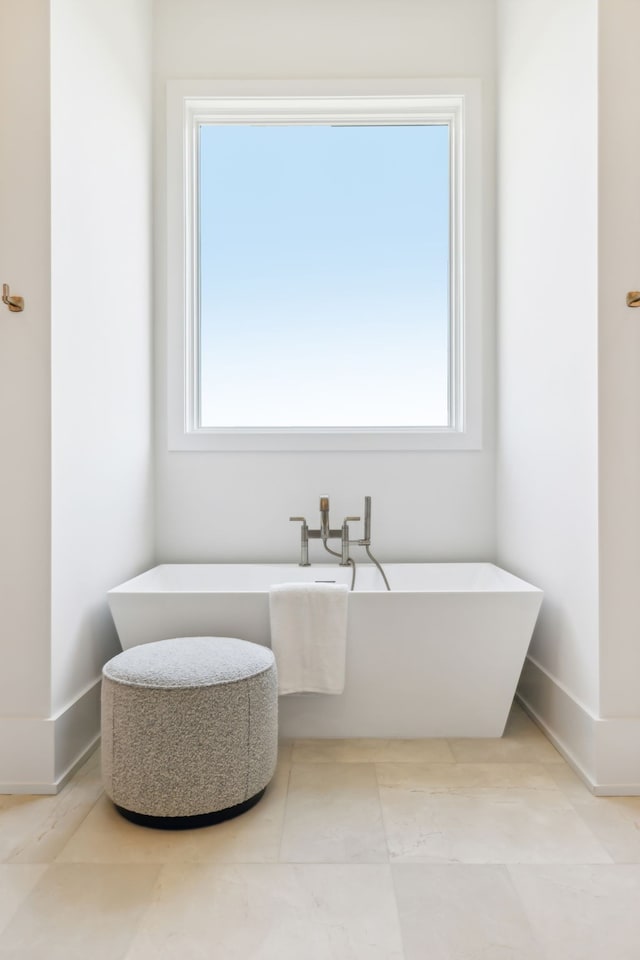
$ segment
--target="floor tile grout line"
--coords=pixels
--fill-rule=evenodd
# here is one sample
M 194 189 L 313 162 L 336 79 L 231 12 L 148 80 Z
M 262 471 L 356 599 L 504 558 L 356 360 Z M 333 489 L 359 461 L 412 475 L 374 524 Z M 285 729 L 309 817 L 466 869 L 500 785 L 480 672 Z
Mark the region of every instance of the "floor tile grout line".
M 294 766 L 294 762 L 292 758 L 288 763 L 287 780 L 281 821 L 280 832 L 277 854 L 277 863 L 288 862 L 282 860 L 282 851 L 283 847 L 287 813 L 289 802 L 289 798 L 291 779 Z M 293 748 L 291 755 L 293 757 Z
M 154 864 L 159 868 L 145 906 L 143 910 L 141 911 L 134 928 L 131 932 L 125 951 L 122 955 L 121 960 L 125 960 L 129 957 L 134 946 L 136 937 L 143 928 L 143 924 L 156 902 L 156 895 L 161 888 L 161 881 L 168 865 L 167 862 Z
M 101 788 L 100 792 L 83 816 L 71 834 L 59 850 L 51 862 L 55 863 L 64 861 L 59 861 L 59 858 L 77 833 L 96 806 L 106 794 L 104 788 Z
M 388 866 L 389 873 L 394 902 L 395 912 L 400 939 L 403 960 L 407 960 L 407 944 L 400 913 L 400 906 L 397 886 L 393 863 L 390 860 Z
M 0 925 L 0 944 L 4 932 L 12 921 L 35 888 L 41 881 L 51 866 L 51 863 L 29 864 L 14 864 L 2 863 L 0 866 L 13 869 L 30 869 L 39 871 L 39 875 L 31 886 L 18 901 L 8 915 L 5 917 Z
M 384 806 L 382 799 L 381 786 L 378 767 L 380 765 L 376 763 L 374 766 L 374 774 L 376 782 L 378 800 L 386 850 L 389 865 L 391 866 L 392 862 L 388 825 L 385 817 Z
M 602 850 L 612 865 L 616 862 L 613 857 L 604 841 L 602 841 L 582 815 L 570 796 L 558 785 L 556 785 L 562 796 L 569 805 L 576 816 L 587 831 L 593 840 Z M 598 863 L 594 860 L 593 864 Z M 610 865 L 606 863 L 603 865 Z
M 104 789 L 100 786 L 100 792 L 89 805 L 86 811 L 62 845 L 53 858 L 42 860 L 21 860 L 15 859 L 24 854 L 24 850 L 28 848 L 34 842 L 31 834 L 24 846 L 12 852 L 9 856 L 2 859 L 0 863 L 13 864 L 26 863 L 40 863 L 49 864 L 54 862 L 71 839 L 104 793 Z M 60 800 L 63 795 L 62 792 L 46 798 L 51 801 L 49 805 L 51 809 L 48 813 L 39 823 L 39 827 L 43 828 L 56 813 L 57 809 L 61 805 Z M 49 831 L 44 832 L 54 835 L 62 817 L 54 820 Z M 65 787 L 65 791 L 74 784 L 72 779 Z M 39 795 L 34 795 L 38 799 L 44 799 Z M 2 818 L 0 809 L 0 824 Z M 21 797 L 31 795 L 19 795 Z
M 515 883 L 513 874 L 510 868 L 516 866 L 523 866 L 522 864 L 505 864 L 504 866 L 510 887 L 513 891 L 529 929 L 538 949 L 542 952 L 540 960 L 554 960 L 549 956 L 547 951 L 539 939 L 536 928 L 531 918 L 525 902 Z M 532 867 L 538 866 L 544 868 L 549 864 L 529 864 L 524 866 Z
M 373 771 L 380 815 L 380 820 L 382 828 L 387 859 L 387 863 L 391 864 L 391 853 L 389 844 L 389 840 L 386 823 L 385 819 L 379 780 L 378 775 L 378 765 L 373 762 Z

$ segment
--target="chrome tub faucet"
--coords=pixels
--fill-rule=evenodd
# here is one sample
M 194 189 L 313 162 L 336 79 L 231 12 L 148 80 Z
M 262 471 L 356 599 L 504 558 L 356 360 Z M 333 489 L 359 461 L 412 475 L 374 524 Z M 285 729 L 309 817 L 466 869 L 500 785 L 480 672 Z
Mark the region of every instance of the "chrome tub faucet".
M 391 590 L 387 578 L 381 566 L 370 551 L 371 537 L 371 496 L 365 496 L 364 503 L 364 536 L 359 539 L 350 539 L 349 523 L 361 521 L 359 516 L 349 516 L 345 517 L 340 528 L 331 528 L 329 514 L 329 496 L 320 496 L 320 528 L 310 530 L 305 517 L 299 516 L 290 517 L 290 522 L 301 522 L 301 541 L 300 566 L 310 566 L 309 555 L 309 539 L 320 539 L 325 549 L 331 554 L 340 558 L 340 566 L 351 566 L 353 570 L 352 590 L 355 582 L 355 562 L 350 555 L 350 546 L 355 545 L 364 547 L 369 558 L 382 575 L 386 589 Z M 340 539 L 341 549 L 339 553 L 328 546 L 328 541 L 334 539 Z

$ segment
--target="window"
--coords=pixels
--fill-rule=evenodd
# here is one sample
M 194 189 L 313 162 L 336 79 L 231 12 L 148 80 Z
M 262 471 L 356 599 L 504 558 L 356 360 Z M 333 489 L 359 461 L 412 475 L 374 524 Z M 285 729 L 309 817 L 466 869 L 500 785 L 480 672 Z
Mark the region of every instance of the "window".
M 211 94 L 188 95 L 184 84 L 175 84 L 170 94 L 168 187 L 169 283 L 168 299 L 170 446 L 175 449 L 390 449 L 469 448 L 478 445 L 480 416 L 478 312 L 470 309 L 469 253 L 475 243 L 476 277 L 480 270 L 469 115 L 472 83 L 455 93 L 424 92 L 425 83 L 367 92 L 352 83 L 315 91 L 232 90 L 220 83 Z

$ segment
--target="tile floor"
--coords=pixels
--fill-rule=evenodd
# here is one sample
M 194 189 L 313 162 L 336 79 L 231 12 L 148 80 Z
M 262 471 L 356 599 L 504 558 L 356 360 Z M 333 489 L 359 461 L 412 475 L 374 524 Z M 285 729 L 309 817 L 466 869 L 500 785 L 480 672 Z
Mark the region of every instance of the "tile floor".
M 102 792 L 96 753 L 57 797 L 0 797 L 0 959 L 9 960 L 369 960 L 640 960 L 640 799 L 593 798 L 521 709 L 515 707 L 502 740 L 346 741 L 296 741 L 282 745 L 278 772 L 261 803 L 239 819 L 205 829 L 172 833 L 141 828 L 119 818 Z

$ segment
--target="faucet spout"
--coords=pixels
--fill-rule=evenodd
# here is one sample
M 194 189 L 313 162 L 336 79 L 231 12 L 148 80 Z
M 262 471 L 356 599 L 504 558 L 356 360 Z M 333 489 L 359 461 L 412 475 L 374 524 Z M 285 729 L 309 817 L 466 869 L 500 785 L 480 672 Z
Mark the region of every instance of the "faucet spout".
M 329 497 L 325 496 L 320 496 L 320 536 L 322 540 L 326 542 L 330 535 L 329 506 Z

